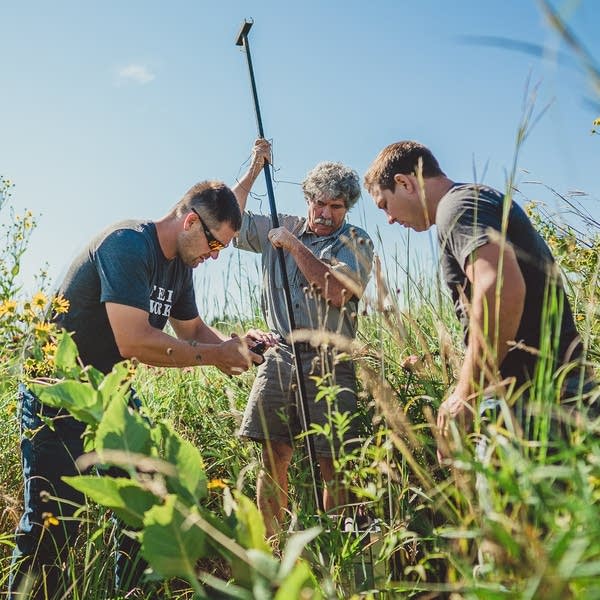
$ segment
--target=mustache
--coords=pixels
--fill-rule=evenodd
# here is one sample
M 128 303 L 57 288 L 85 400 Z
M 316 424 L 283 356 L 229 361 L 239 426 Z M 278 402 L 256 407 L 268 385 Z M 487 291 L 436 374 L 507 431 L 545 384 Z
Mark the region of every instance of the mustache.
M 333 220 L 331 219 L 326 219 L 322 217 L 318 217 L 314 219 L 315 224 L 321 224 L 327 226 L 332 226 L 333 224 Z

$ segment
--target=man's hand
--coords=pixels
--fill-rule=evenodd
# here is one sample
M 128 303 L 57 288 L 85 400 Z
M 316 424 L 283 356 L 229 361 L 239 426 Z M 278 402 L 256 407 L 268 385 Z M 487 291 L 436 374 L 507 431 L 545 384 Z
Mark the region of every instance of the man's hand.
M 263 138 L 258 138 L 255 142 L 252 151 L 251 167 L 250 168 L 253 173 L 255 173 L 263 168 L 266 163 L 271 164 L 272 160 L 271 149 L 271 145 L 269 141 Z
M 264 360 L 262 356 L 266 350 L 279 344 L 279 337 L 271 332 L 267 332 L 257 329 L 249 329 L 243 338 L 248 346 L 252 359 L 254 363 L 261 364 Z M 256 356 L 262 357 L 258 361 L 254 357 Z M 256 347 L 257 351 L 253 351 Z
M 252 347 L 259 343 L 266 349 L 278 345 L 278 338 L 270 332 L 266 332 L 256 329 L 251 329 L 242 337 L 232 332 L 231 338 L 224 341 L 219 345 L 219 360 L 215 362 L 215 366 L 228 375 L 238 375 L 247 370 L 254 364 L 261 364 L 264 360 L 262 354 L 252 352 Z
M 252 156 L 250 165 L 247 171 L 236 183 L 232 188 L 232 190 L 236 198 L 241 211 L 244 212 L 246 206 L 248 195 L 257 177 L 258 177 L 266 162 L 271 164 L 271 145 L 266 139 L 260 138 L 255 141 L 252 151 Z
M 451 450 L 453 443 L 451 427 L 451 423 L 454 422 L 460 431 L 469 431 L 473 418 L 473 408 L 466 395 L 456 390 L 440 405 L 437 417 L 438 436 L 438 444 L 437 455 L 438 461 L 442 464 L 443 460 L 450 457 Z
M 269 230 L 268 237 L 272 245 L 276 248 L 280 247 L 288 252 L 297 245 L 301 243 L 289 230 L 283 227 L 280 227 Z
M 233 333 L 231 338 L 224 341 L 219 344 L 218 359 L 215 360 L 214 365 L 227 375 L 238 375 L 244 372 L 250 368 L 254 362 L 259 362 L 263 359 L 259 356 L 248 351 L 248 344 L 245 338 L 241 338 Z M 256 360 L 253 359 L 256 355 Z

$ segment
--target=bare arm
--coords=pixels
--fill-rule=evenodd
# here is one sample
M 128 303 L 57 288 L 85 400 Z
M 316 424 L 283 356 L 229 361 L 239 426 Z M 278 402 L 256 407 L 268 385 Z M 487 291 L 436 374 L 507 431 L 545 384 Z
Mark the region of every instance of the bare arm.
M 210 344 L 218 344 L 224 341 L 228 338 L 215 329 L 209 326 L 199 317 L 189 320 L 184 321 L 175 319 L 171 317 L 169 321 L 178 339 L 187 341 L 194 340 L 201 343 Z
M 300 270 L 310 284 L 318 288 L 325 299 L 330 301 L 335 307 L 340 308 L 354 296 L 360 297 L 362 293 L 360 286 L 349 277 L 337 272 L 328 265 L 319 259 L 287 229 L 281 227 L 269 231 L 269 238 L 274 247 L 281 247 L 292 255 Z
M 472 291 L 469 318 L 469 339 L 465 354 L 464 362 L 460 372 L 455 390 L 440 406 L 437 423 L 441 436 L 448 438 L 450 421 L 458 420 L 465 429 L 471 426 L 473 395 L 492 380 L 509 349 L 508 342 L 515 339 L 523 313 L 526 290 L 525 282 L 513 249 L 508 245 L 504 246 L 501 262 L 501 247 L 495 243 L 488 243 L 477 250 L 474 259 L 469 262 L 465 270 L 467 277 L 471 283 Z M 441 458 L 442 454 L 438 449 L 438 454 Z M 499 277 L 500 267 L 503 271 Z
M 247 198 L 254 183 L 264 166 L 265 161 L 271 163 L 271 145 L 267 140 L 260 138 L 255 141 L 252 153 L 252 157 L 249 169 L 232 188 L 232 190 L 238 202 L 241 211 L 244 212 L 247 202 Z
M 179 367 L 207 365 L 213 365 L 229 374 L 238 374 L 246 370 L 251 366 L 254 355 L 248 352 L 245 340 L 241 338 L 233 338 L 224 340 L 212 338 L 217 334 L 207 332 L 208 327 L 197 317 L 182 327 L 182 321 L 178 321 L 174 328 L 179 327 L 180 332 L 189 334 L 194 330 L 201 334 L 201 342 L 190 336 L 187 341 L 175 338 L 151 326 L 148 321 L 148 313 L 140 309 L 116 303 L 106 303 L 108 317 L 120 354 L 125 358 L 134 358 L 146 364 L 156 366 Z M 256 356 L 257 361 L 260 362 L 260 357 Z
M 509 349 L 508 342 L 515 339 L 523 313 L 526 289 L 525 283 L 514 250 L 507 243 L 500 261 L 500 246 L 495 243 L 488 243 L 477 250 L 475 257 L 466 267 L 466 274 L 472 286 L 472 293 L 469 320 L 469 340 L 465 355 L 465 359 L 457 384 L 457 390 L 466 396 L 478 390 L 478 382 L 483 378 L 484 385 L 495 374 Z M 499 278 L 500 267 L 503 272 Z

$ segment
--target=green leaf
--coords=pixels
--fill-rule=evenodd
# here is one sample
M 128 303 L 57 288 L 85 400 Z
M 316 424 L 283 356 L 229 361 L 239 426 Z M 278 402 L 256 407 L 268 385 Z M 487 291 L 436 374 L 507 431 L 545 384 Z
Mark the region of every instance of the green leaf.
M 75 418 L 89 425 L 97 425 L 100 421 L 102 417 L 102 405 L 97 391 L 87 384 L 76 381 L 68 380 L 51 385 L 30 384 L 30 388 L 43 404 L 56 408 L 64 408 Z
M 81 370 L 77 362 L 78 354 L 77 346 L 69 333 L 63 330 L 59 337 L 55 357 L 55 363 L 58 371 L 70 377 L 76 377 Z
M 308 588 L 314 591 L 311 599 L 318 600 L 323 597 L 316 586 L 315 578 L 306 562 L 300 560 L 295 566 L 291 573 L 285 579 L 281 584 L 274 597 L 274 600 L 287 600 L 293 598 L 299 598 L 303 597 L 302 590 Z
M 288 540 L 285 547 L 278 575 L 278 579 L 281 581 L 285 579 L 293 569 L 306 545 L 321 533 L 323 528 L 316 526 L 307 530 L 294 533 Z
M 248 558 L 252 566 L 262 577 L 266 578 L 269 582 L 273 581 L 276 577 L 279 566 L 278 559 L 274 558 L 270 550 L 266 553 L 260 550 L 250 549 L 247 553 Z
M 85 367 L 84 371 L 87 378 L 94 389 L 98 389 L 105 378 L 105 374 L 100 371 L 89 365 Z
M 235 489 L 233 493 L 237 504 L 235 514 L 237 519 L 236 532 L 236 539 L 244 548 L 260 550 L 270 554 L 271 550 L 265 539 L 266 534 L 266 530 L 262 516 L 254 502 Z
M 129 392 L 130 388 L 129 367 L 128 362 L 124 361 L 116 364 L 110 372 L 102 380 L 97 388 L 101 395 L 104 407 L 106 408 L 114 396 L 121 398 L 125 398 Z
M 155 506 L 144 515 L 144 528 L 141 535 L 142 553 L 144 557 L 154 569 L 164 577 L 181 577 L 187 580 L 191 585 L 198 585 L 195 573 L 195 565 L 198 559 L 205 554 L 206 545 L 204 532 L 192 522 L 198 512 L 195 507 L 185 509 L 186 515 L 178 508 L 176 495 L 168 495 L 163 506 Z
M 249 591 L 234 585 L 228 581 L 224 581 L 208 573 L 202 573 L 200 576 L 200 580 L 209 587 L 216 592 L 206 597 L 236 600 L 255 600 L 253 594 Z
M 138 413 L 130 411 L 125 398 L 116 396 L 108 405 L 96 433 L 96 448 L 100 454 L 102 450 L 121 450 L 136 453 L 145 454 L 149 452 L 151 444 L 150 428 Z
M 61 478 L 67 483 L 101 505 L 114 511 L 116 515 L 131 527 L 138 529 L 142 527 L 144 513 L 156 504 L 158 500 L 156 496 L 143 488 L 135 481 L 125 478 L 117 478 L 105 476 L 76 476 Z
M 163 459 L 177 467 L 177 477 L 167 477 L 167 484 L 170 491 L 178 494 L 190 504 L 195 504 L 207 497 L 207 478 L 202 457 L 196 446 L 171 429 L 167 424 L 161 422 L 163 443 Z

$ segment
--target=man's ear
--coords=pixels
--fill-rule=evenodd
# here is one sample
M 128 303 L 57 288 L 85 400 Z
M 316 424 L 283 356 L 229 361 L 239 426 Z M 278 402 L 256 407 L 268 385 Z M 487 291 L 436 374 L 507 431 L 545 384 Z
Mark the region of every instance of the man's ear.
M 397 186 L 406 190 L 406 192 L 410 193 L 414 191 L 414 183 L 408 175 L 399 173 L 394 175 L 394 180 Z
M 184 230 L 187 231 L 190 229 L 194 222 L 197 218 L 195 214 L 191 212 L 186 215 L 186 216 L 183 223 Z

